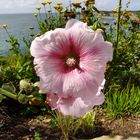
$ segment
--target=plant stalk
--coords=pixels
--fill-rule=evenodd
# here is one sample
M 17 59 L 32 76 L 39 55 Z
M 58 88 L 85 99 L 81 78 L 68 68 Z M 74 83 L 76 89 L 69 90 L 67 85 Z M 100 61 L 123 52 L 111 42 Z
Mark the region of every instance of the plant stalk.
M 4 95 L 11 98 L 15 100 L 17 100 L 17 96 L 12 93 L 5 90 L 1 88 L 0 89 L 0 94 Z
M 118 48 L 119 36 L 120 23 L 121 9 L 122 4 L 122 0 L 118 0 L 118 10 L 117 14 L 118 12 L 117 18 L 116 31 L 116 50 Z
M 47 16 L 48 18 L 46 8 L 44 4 L 44 8 L 46 19 L 47 21 Z
M 8 31 L 9 30 L 5 29 L 6 33 L 7 33 L 9 38 L 11 37 L 11 36 Z

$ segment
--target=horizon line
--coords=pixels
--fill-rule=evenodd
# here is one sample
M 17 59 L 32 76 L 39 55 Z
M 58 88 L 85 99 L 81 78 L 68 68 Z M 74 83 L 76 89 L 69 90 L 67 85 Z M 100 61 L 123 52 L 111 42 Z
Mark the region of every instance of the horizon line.
M 17 12 L 13 12 L 11 13 L 0 13 L 0 15 L 6 14 L 10 14 L 8 15 L 13 14 L 35 14 L 37 12 L 29 12 L 25 13 L 27 12 L 23 12 L 15 13 Z M 140 10 L 126 10 L 129 12 L 140 12 Z M 111 12 L 113 10 L 100 10 L 100 12 Z M 41 14 L 45 14 L 45 12 L 41 12 Z M 52 13 L 56 13 L 58 12 L 54 12 Z

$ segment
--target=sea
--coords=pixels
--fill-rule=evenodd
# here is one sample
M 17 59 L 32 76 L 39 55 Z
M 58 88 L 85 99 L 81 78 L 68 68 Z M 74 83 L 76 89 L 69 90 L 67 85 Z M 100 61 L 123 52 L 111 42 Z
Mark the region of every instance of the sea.
M 3 24 L 6 24 L 7 25 L 7 29 L 9 33 L 9 34 L 14 35 L 17 39 L 18 37 L 19 42 L 23 42 L 21 41 L 23 37 L 29 37 L 30 33 L 31 35 L 31 30 L 28 28 L 33 27 L 34 27 L 34 31 L 32 32 L 37 33 L 39 31 L 38 28 L 37 20 L 36 19 L 33 15 L 34 14 L 1 14 L 0 17 L 0 55 L 3 55 L 8 53 L 9 51 L 9 44 L 5 41 L 8 39 L 8 35 L 4 29 L 2 27 Z
M 9 45 L 6 41 L 8 38 L 8 36 L 6 32 L 2 27 L 3 24 L 6 24 L 7 26 L 8 32 L 12 35 L 14 35 L 17 39 L 18 37 L 19 42 L 22 42 L 23 37 L 28 38 L 31 33 L 32 35 L 30 28 L 30 27 L 34 27 L 33 33 L 36 34 L 39 32 L 37 20 L 36 19 L 33 15 L 34 14 L 0 14 L 0 55 L 4 55 L 8 54 L 9 50 Z M 113 19 L 112 17 L 104 17 L 102 20 L 107 22 L 110 23 L 114 20 Z M 43 13 L 42 15 L 42 18 L 45 17 Z M 22 44 L 21 45 L 22 47 Z

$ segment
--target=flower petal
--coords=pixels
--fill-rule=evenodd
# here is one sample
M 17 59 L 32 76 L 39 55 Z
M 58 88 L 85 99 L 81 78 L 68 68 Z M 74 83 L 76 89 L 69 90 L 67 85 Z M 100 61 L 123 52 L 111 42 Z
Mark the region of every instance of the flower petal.
M 45 57 L 43 56 L 47 57 L 54 56 L 56 55 L 56 57 L 59 56 L 68 54 L 70 48 L 68 47 L 70 46 L 69 43 L 67 30 L 59 28 L 57 29 L 53 30 L 55 31 L 50 31 L 39 37 L 35 38 L 36 39 L 32 42 L 30 50 L 32 56 L 37 57 Z
M 46 95 L 48 95 L 47 101 L 48 100 L 49 105 L 54 109 L 56 109 L 62 113 L 64 115 L 69 115 L 77 117 L 81 117 L 82 116 L 87 112 L 92 110 L 93 106 L 102 104 L 104 101 L 104 96 L 101 92 L 101 94 L 95 96 L 94 100 L 91 105 L 86 104 L 83 99 L 79 97 L 77 98 L 70 96 L 66 98 L 65 98 L 58 96 L 57 95 L 57 94 L 50 93 Z
M 98 56 L 98 54 L 103 56 L 102 59 L 103 60 L 106 62 L 111 61 L 112 59 L 113 52 L 112 43 L 108 42 L 109 41 L 104 41 L 104 39 L 101 33 L 97 32 L 95 32 L 89 29 L 77 28 L 74 26 L 68 30 L 72 39 L 73 43 L 76 48 L 80 50 L 80 57 L 88 56 L 90 53 L 90 55 L 94 55 Z
M 85 104 L 84 103 L 81 98 L 74 98 L 71 97 L 67 98 L 63 98 L 59 101 L 58 105 L 60 112 L 62 112 L 63 115 L 69 115 L 77 117 L 79 117 L 83 116 L 86 112 L 91 111 L 92 107 L 93 106 L 89 106 Z
M 49 93 L 48 99 L 49 105 L 52 105 L 50 106 L 56 109 L 58 109 L 58 111 L 59 111 L 64 115 L 69 115 L 77 117 L 80 117 L 84 115 L 84 114 L 92 109 L 92 106 L 89 106 L 85 104 L 84 103 L 81 99 L 82 98 L 78 98 L 70 97 L 70 96 L 66 98 L 62 98 L 57 96 L 57 95 L 51 93 L 50 95 Z
M 70 19 L 67 23 L 65 29 L 68 29 L 74 26 L 76 28 L 83 28 L 87 29 L 88 28 L 87 23 L 84 23 L 78 20 L 74 19 Z
M 95 80 L 93 76 L 86 72 L 78 70 L 79 69 L 76 69 L 72 71 L 64 75 L 66 76 L 63 79 L 64 83 L 63 81 L 63 91 L 61 91 L 65 94 L 63 95 L 68 95 L 76 97 L 80 97 L 86 101 L 88 101 L 88 103 L 95 94 L 96 96 L 96 94 L 98 90 L 98 84 L 96 80 Z
M 33 39 L 30 49 L 31 55 L 35 57 L 41 57 L 46 56 L 47 48 L 48 44 L 53 41 L 51 39 L 51 33 L 52 35 L 53 31 L 48 31 L 50 32 L 47 32 L 43 35 L 39 37 L 36 37 L 34 41 Z
M 35 66 L 36 72 L 37 74 L 40 78 L 40 88 L 43 92 L 47 92 L 62 93 L 63 75 L 63 65 L 59 59 L 54 60 L 50 60 L 50 58 L 48 62 L 48 59 L 40 58 L 41 59 L 37 58 L 34 60 L 39 61 L 38 65 Z

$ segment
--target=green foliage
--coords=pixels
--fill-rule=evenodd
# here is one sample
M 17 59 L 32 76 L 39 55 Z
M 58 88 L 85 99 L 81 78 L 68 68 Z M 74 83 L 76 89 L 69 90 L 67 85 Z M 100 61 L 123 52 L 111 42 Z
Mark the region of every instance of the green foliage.
M 80 126 L 83 132 L 85 133 L 89 132 L 92 133 L 94 129 L 95 113 L 93 112 L 88 112 L 82 117 L 81 121 L 81 125 Z
M 139 87 L 131 86 L 128 85 L 126 89 L 120 90 L 120 88 L 114 87 L 110 88 L 110 89 L 106 94 L 106 104 L 105 108 L 109 115 L 113 117 L 123 117 L 124 115 L 133 114 L 139 114 L 140 112 L 140 89 Z
M 1 88 L 8 91 L 16 94 L 16 90 L 15 86 L 11 83 L 4 83 Z
M 57 128 L 61 129 L 61 130 L 63 134 L 63 136 L 66 140 L 69 137 L 77 136 L 75 135 L 79 132 L 82 132 L 84 134 L 88 133 L 86 132 L 92 133 L 94 129 L 94 126 L 95 116 L 94 112 L 90 112 L 86 113 L 83 117 L 79 118 L 77 118 L 70 116 L 64 116 L 58 112 L 56 112 L 52 114 L 54 116 L 49 123 L 51 126 L 51 127 L 56 129 Z
M 34 140 L 41 140 L 41 134 L 39 132 L 35 131 L 34 134 Z
M 38 78 L 36 76 L 32 60 L 30 55 L 22 55 L 10 54 L 12 55 L 4 56 L 1 60 L 3 63 L 3 65 L 1 65 L 1 75 L 0 84 L 10 82 L 14 82 L 12 83 L 17 84 L 17 82 L 18 82 L 22 79 L 28 78 L 29 79 L 35 82 L 36 80 L 37 82 Z
M 19 45 L 20 47 L 20 45 L 17 38 L 16 38 L 12 35 L 10 35 L 8 40 L 5 41 L 10 44 L 11 48 L 10 47 L 10 52 L 14 54 L 19 55 L 19 53 L 21 53 Z
M 4 96 L 0 94 L 0 104 L 5 98 L 6 100 L 6 96 Z
M 58 112 L 54 113 L 56 114 L 51 114 L 55 117 L 50 121 L 50 125 L 55 128 L 57 127 L 60 128 L 61 132 L 62 131 L 63 135 L 62 138 L 63 136 L 65 140 L 69 140 L 69 137 L 75 135 L 75 134 L 80 126 L 80 119 L 77 119 L 73 117 L 69 116 L 64 116 Z
M 114 42 L 114 55 L 113 60 L 109 65 L 108 69 L 106 73 L 107 84 L 106 85 L 106 90 L 108 91 L 111 86 L 114 85 L 118 85 L 122 88 L 126 88 L 126 86 L 128 83 L 128 82 L 135 85 L 136 86 L 140 85 L 140 65 L 139 67 L 140 59 L 140 32 L 138 26 L 133 21 L 130 17 L 126 17 L 123 13 L 122 14 L 120 22 L 119 38 L 118 47 L 116 48 L 115 44 L 115 40 L 113 40 L 113 37 L 116 37 L 113 34 L 107 33 L 107 38 L 112 42 Z M 115 30 L 114 26 L 109 28 L 111 28 L 111 30 Z M 127 14 L 131 14 L 125 12 L 125 15 Z

